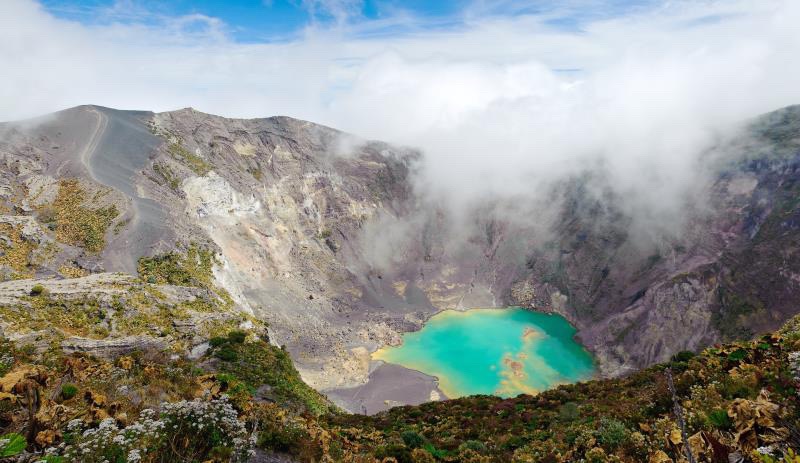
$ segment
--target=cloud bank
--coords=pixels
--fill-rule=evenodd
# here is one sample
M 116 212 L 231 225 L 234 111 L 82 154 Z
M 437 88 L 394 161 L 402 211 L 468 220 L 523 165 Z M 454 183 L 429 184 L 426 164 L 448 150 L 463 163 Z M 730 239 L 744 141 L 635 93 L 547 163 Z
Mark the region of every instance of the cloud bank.
M 418 147 L 425 153 L 417 188 L 461 211 L 490 197 L 533 202 L 541 190 L 554 181 L 588 170 L 601 173 L 629 213 L 645 223 L 670 224 L 680 219 L 687 195 L 703 181 L 700 154 L 746 118 L 800 101 L 800 31 L 800 1 L 786 0 L 663 1 L 623 15 L 599 15 L 566 27 L 557 25 L 565 11 L 501 16 L 481 1 L 466 9 L 455 25 L 434 28 L 404 12 L 373 22 L 351 21 L 355 1 L 307 2 L 317 15 L 331 3 L 332 26 L 311 25 L 294 39 L 277 43 L 236 43 L 219 20 L 200 15 L 115 22 L 89 26 L 55 18 L 32 0 L 5 0 L 0 6 L 0 120 L 19 119 L 86 103 L 129 109 L 169 110 L 188 106 L 229 117 L 258 117 L 283 114 L 327 124 L 358 135 Z M 591 6 L 601 9 L 603 3 L 565 3 L 576 8 Z M 386 33 L 403 23 L 403 33 Z

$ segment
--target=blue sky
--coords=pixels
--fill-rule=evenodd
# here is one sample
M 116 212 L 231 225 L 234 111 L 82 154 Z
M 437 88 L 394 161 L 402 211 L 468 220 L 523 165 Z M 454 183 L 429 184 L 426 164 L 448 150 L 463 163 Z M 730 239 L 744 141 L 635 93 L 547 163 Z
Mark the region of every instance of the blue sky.
M 486 17 L 512 17 L 535 14 L 551 14 L 550 25 L 567 30 L 578 30 L 585 21 L 624 15 L 657 3 L 656 0 L 584 0 L 562 1 L 534 0 L 513 1 L 507 0 L 262 0 L 170 0 L 42 0 L 41 4 L 54 16 L 88 25 L 119 23 L 155 23 L 162 20 L 196 14 L 218 19 L 224 24 L 225 33 L 234 40 L 241 42 L 267 42 L 293 39 L 309 25 L 334 26 L 339 22 L 374 26 L 386 22 L 386 26 L 370 29 L 386 34 L 399 34 L 410 28 L 442 29 L 461 25 L 466 19 L 474 20 Z M 413 26 L 405 24 L 399 17 L 414 17 Z
M 456 16 L 467 3 L 459 0 L 434 1 L 416 0 L 397 1 L 367 0 L 360 2 L 304 2 L 300 0 L 239 0 L 235 1 L 213 0 L 177 0 L 169 1 L 147 0 L 131 0 L 124 2 L 113 0 L 45 0 L 41 3 L 55 16 L 88 24 L 115 21 L 151 21 L 161 17 L 176 17 L 194 14 L 200 14 L 219 19 L 226 24 L 228 33 L 238 41 L 247 42 L 269 41 L 293 36 L 311 23 L 326 24 L 335 23 L 337 19 L 331 8 L 346 9 L 352 20 L 360 22 L 376 21 L 401 10 L 418 16 L 435 20 Z M 125 15 L 125 9 L 133 10 L 136 14 Z

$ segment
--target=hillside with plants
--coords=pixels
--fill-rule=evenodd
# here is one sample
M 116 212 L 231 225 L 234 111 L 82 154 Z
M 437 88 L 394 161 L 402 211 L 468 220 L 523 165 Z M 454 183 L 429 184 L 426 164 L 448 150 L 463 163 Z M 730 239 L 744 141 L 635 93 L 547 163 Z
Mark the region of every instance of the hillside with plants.
M 110 362 L 82 354 L 65 355 L 56 349 L 37 355 L 29 347 L 2 341 L 2 377 L 0 381 L 3 435 L 0 455 L 20 461 L 74 462 L 267 461 L 279 455 L 296 462 L 641 462 L 666 463 L 692 460 L 698 462 L 797 462 L 794 452 L 800 447 L 800 319 L 793 320 L 781 330 L 754 340 L 712 347 L 698 354 L 683 351 L 666 364 L 660 364 L 621 379 L 594 381 L 559 387 L 534 397 L 525 395 L 509 399 L 477 396 L 394 409 L 371 417 L 343 413 L 302 382 L 285 352 L 250 333 L 235 331 L 212 339 L 208 351 L 198 360 L 175 359 L 155 352 L 137 351 Z
M 209 351 L 194 361 L 140 349 L 111 361 L 78 353 L 67 355 L 55 348 L 38 354 L 29 346 L 2 341 L 0 390 L 1 456 L 18 461 L 75 462 L 169 462 L 286 461 L 309 462 L 676 462 L 797 462 L 800 441 L 800 317 L 777 332 L 746 341 L 716 346 L 697 353 L 677 353 L 671 362 L 654 366 L 624 378 L 564 385 L 539 395 L 504 399 L 488 395 L 395 408 L 371 417 L 344 413 L 302 382 L 286 353 L 250 332 L 237 330 L 211 338 Z

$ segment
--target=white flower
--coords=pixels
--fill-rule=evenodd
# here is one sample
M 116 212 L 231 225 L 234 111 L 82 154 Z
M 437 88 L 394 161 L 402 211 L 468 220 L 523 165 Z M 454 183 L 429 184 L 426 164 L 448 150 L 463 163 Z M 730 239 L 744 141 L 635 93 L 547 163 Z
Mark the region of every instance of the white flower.
M 762 455 L 772 455 L 774 451 L 774 447 L 772 445 L 768 446 L 763 446 L 756 449 L 756 452 Z

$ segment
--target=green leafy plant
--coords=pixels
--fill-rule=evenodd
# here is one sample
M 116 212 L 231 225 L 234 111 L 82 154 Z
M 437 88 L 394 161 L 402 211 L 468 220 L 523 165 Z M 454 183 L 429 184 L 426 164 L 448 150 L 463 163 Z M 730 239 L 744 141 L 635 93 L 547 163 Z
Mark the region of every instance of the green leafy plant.
M 433 444 L 429 443 L 425 443 L 422 448 L 436 458 L 443 458 L 447 457 L 449 453 L 443 449 L 437 449 Z
M 0 436 L 0 458 L 11 457 L 20 454 L 24 450 L 27 445 L 26 439 L 22 435 L 15 433 L 11 433 Z
M 747 351 L 743 349 L 738 349 L 728 355 L 728 360 L 733 361 L 740 361 L 744 359 L 747 355 Z
M 708 420 L 710 425 L 717 429 L 723 430 L 727 430 L 731 428 L 733 424 L 729 416 L 725 410 L 717 409 L 712 411 L 708 415 Z

